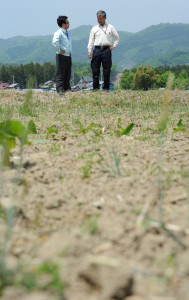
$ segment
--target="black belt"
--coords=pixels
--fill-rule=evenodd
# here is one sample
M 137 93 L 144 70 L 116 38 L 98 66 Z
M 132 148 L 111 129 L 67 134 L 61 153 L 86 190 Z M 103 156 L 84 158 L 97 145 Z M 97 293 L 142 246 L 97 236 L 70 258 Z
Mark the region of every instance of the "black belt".
M 96 49 L 100 49 L 104 50 L 110 48 L 110 46 L 95 46 Z

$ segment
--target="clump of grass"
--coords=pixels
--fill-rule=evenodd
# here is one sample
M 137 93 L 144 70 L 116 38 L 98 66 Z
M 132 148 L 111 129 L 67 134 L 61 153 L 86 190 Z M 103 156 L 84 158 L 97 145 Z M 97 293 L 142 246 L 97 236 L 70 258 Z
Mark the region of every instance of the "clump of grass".
M 161 173 L 161 171 L 163 168 L 163 156 L 164 148 L 163 150 L 164 139 L 167 130 L 169 118 L 169 111 L 170 95 L 169 93 L 173 86 L 174 80 L 174 75 L 171 73 L 168 78 L 166 88 L 166 92 L 162 102 L 162 105 L 160 117 L 158 124 L 159 140 L 159 158 L 158 156 L 159 164 L 159 169 L 160 171 L 158 175 L 158 205 L 160 217 L 160 221 L 163 225 L 163 218 L 164 210 L 163 206 L 164 202 L 164 182 L 163 177 Z
M 37 115 L 35 107 L 35 105 L 33 105 L 33 93 L 32 89 L 34 86 L 35 79 L 31 76 L 28 81 L 28 88 L 25 94 L 24 100 L 23 104 L 19 107 L 19 114 L 25 116 L 29 116 L 36 117 Z
M 29 272 L 24 274 L 24 275 L 18 284 L 22 286 L 24 286 L 30 290 L 40 290 L 44 291 L 47 290 L 51 290 L 60 293 L 62 293 L 64 288 L 63 282 L 61 280 L 59 274 L 58 266 L 54 264 L 47 262 L 46 262 L 42 264 L 33 272 Z M 45 275 L 49 277 L 45 280 L 39 280 Z
M 113 176 L 122 176 L 121 169 L 121 158 L 114 149 L 108 149 L 107 147 L 107 151 L 109 156 L 108 158 L 104 156 L 100 153 L 98 153 L 99 157 L 100 157 L 100 161 L 99 161 L 102 166 L 104 170 L 104 171 L 109 173 Z
M 7 277 L 6 281 L 1 281 L 4 277 L 0 277 L 0 292 L 1 294 L 3 290 L 6 286 L 11 285 L 17 287 L 22 287 L 28 290 L 29 291 L 48 291 L 52 293 L 57 297 L 56 299 L 58 300 L 63 299 L 64 287 L 64 285 L 59 275 L 59 269 L 57 265 L 48 262 L 44 262 L 46 263 L 43 263 L 38 267 L 32 271 L 27 271 L 27 272 L 20 267 L 18 269 L 8 273 L 6 279 Z
M 174 74 L 171 73 L 168 78 L 167 84 L 166 87 L 166 92 L 162 102 L 161 112 L 160 114 L 160 118 L 158 124 L 158 130 L 159 134 L 164 135 L 166 131 L 168 125 L 169 117 L 169 110 L 170 96 L 169 91 L 173 88 L 174 80 Z
M 59 154 L 61 149 L 60 144 L 52 144 L 50 147 L 49 152 L 52 154 Z
M 99 232 L 98 217 L 97 215 L 92 215 L 94 216 L 87 216 L 85 219 L 84 223 L 81 227 L 81 229 L 83 232 L 90 233 L 92 235 L 94 235 L 98 233 Z
M 103 133 L 103 131 L 101 125 L 97 124 L 93 122 L 89 124 L 89 125 L 85 127 L 79 119 L 74 119 L 73 122 L 73 124 L 77 126 L 77 132 L 73 134 L 76 136 L 78 136 L 84 134 L 84 135 L 88 133 L 88 132 L 92 132 L 94 135 L 94 136 L 98 137 L 102 137 Z
M 97 161 L 97 157 L 98 158 L 96 154 L 96 150 L 94 149 L 93 148 L 92 152 L 88 153 L 89 152 L 84 152 L 79 155 L 78 154 L 77 160 L 83 160 L 84 162 L 82 166 L 81 165 L 80 170 L 82 173 L 82 179 L 86 179 L 91 177 L 92 171 L 94 166 Z
M 80 167 L 80 169 L 82 173 L 82 179 L 85 179 L 90 178 L 92 170 L 93 165 L 93 161 L 92 158 L 89 158 L 84 165 Z
M 0 109 L 0 120 L 3 121 L 7 120 L 12 118 L 14 110 L 12 106 L 11 105 L 7 105 L 5 106 L 1 106 Z

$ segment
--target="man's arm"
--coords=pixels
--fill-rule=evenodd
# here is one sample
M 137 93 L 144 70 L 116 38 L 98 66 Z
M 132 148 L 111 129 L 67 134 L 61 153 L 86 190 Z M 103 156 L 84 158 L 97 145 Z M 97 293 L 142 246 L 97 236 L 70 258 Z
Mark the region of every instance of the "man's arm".
M 60 46 L 60 38 L 61 36 L 59 32 L 55 32 L 54 37 L 53 35 L 52 45 L 57 48 L 57 51 L 61 54 L 63 55 L 65 53 L 65 49 Z
M 119 36 L 115 28 L 112 26 L 112 34 L 114 38 L 114 42 L 112 47 L 111 48 L 112 50 L 116 48 L 118 46 L 119 40 Z
M 88 50 L 88 56 L 90 60 L 92 57 L 92 51 L 94 44 L 95 37 L 93 29 L 92 28 L 90 34 L 89 38 L 88 47 L 87 46 Z

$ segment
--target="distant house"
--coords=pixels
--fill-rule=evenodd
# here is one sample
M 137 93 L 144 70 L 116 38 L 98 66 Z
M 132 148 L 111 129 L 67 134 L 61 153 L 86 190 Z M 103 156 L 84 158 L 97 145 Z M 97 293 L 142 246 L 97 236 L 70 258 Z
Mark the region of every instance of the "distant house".
M 82 76 L 77 85 L 71 87 L 72 91 L 77 91 L 88 88 L 88 86 L 92 84 L 93 80 L 92 77 L 88 76 Z
M 7 89 L 8 88 L 10 84 L 9 83 L 1 82 L 0 83 L 0 89 Z
M 43 84 L 46 86 L 55 86 L 56 85 L 54 81 L 50 80 L 46 82 Z
M 13 83 L 7 87 L 9 88 L 7 89 L 20 89 L 20 84 L 18 83 Z
M 77 91 L 81 90 L 80 86 L 78 85 L 80 84 L 73 86 L 71 88 L 72 91 Z
M 54 81 L 50 80 L 46 82 L 45 83 L 40 85 L 40 87 L 39 85 L 40 89 L 43 89 L 43 91 L 47 91 L 51 89 L 51 88 L 55 88 L 56 87 L 56 83 Z
M 93 82 L 93 81 L 92 77 L 88 76 L 83 76 L 78 83 L 78 85 L 79 85 L 81 89 L 83 89 L 89 84 Z

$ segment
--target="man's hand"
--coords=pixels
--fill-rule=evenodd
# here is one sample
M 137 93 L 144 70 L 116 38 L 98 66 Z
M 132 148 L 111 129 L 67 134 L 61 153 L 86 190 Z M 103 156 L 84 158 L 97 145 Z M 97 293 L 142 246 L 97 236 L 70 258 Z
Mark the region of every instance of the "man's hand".
M 59 53 L 59 54 L 64 55 L 65 51 L 64 50 L 60 50 Z
M 110 46 L 110 49 L 111 51 L 115 49 L 115 47 L 114 46 Z
M 92 59 L 92 52 L 88 52 L 88 58 L 91 59 Z

